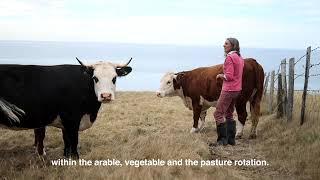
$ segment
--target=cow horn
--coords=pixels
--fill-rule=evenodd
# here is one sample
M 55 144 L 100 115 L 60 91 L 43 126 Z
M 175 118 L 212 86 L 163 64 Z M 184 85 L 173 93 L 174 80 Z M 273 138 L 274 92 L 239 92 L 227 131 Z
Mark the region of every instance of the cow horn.
M 185 71 L 181 71 L 183 72 L 178 72 L 173 75 L 184 75 L 185 73 Z
M 130 63 L 132 59 L 132 56 L 129 61 L 125 64 L 115 64 L 116 68 L 120 68 L 128 66 L 129 62 Z
M 81 66 L 86 66 L 79 60 L 76 56 L 77 61 L 79 62 Z

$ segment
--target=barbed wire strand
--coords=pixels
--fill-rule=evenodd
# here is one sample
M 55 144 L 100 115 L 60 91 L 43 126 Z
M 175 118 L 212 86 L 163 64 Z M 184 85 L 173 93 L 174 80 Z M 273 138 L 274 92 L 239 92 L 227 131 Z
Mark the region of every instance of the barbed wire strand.
M 313 74 L 309 75 L 309 77 L 313 77 L 320 76 L 320 74 Z
M 300 60 L 301 62 L 302 58 L 304 58 L 307 54 L 308 53 L 305 54 L 297 60 L 294 64 L 295 66 Z M 314 49 L 310 51 L 312 52 L 320 48 L 319 46 Z
M 311 64 L 310 67 L 311 68 L 315 66 L 319 66 L 320 64 L 320 63 L 316 63 L 318 64 Z
M 306 74 L 304 73 L 300 74 L 294 74 L 296 77 L 293 79 L 295 80 L 300 77 Z

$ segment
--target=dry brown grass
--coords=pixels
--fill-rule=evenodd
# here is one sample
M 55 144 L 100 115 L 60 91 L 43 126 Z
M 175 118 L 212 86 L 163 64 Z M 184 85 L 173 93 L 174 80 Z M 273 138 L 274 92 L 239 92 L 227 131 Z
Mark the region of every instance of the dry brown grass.
M 289 174 L 298 179 L 320 179 L 320 173 L 319 169 L 320 165 L 320 118 L 319 114 L 320 108 L 320 96 L 315 94 L 307 94 L 306 107 L 305 122 L 302 127 L 300 124 L 301 102 L 302 92 L 295 92 L 293 116 L 293 122 L 288 123 L 285 118 L 276 120 L 275 115 L 266 116 L 260 125 L 261 129 L 260 133 L 261 143 L 257 144 L 256 149 L 258 151 L 264 152 L 266 159 L 272 159 L 274 167 Z M 267 107 L 264 102 L 262 107 Z
M 311 119 L 320 119 L 320 96 L 319 92 L 317 93 L 313 93 L 309 92 L 307 95 L 306 99 L 305 110 L 305 118 L 306 120 Z M 298 122 L 301 114 L 302 98 L 303 91 L 294 91 L 294 99 L 293 116 Z M 262 115 L 266 115 L 269 114 L 268 109 L 269 104 L 268 104 L 270 96 L 269 93 L 267 96 L 263 98 L 264 103 L 261 104 L 261 111 Z M 273 103 L 274 113 L 276 113 L 278 104 L 277 99 L 277 92 L 275 92 L 273 96 Z
M 212 121 L 212 110 L 208 112 L 206 126 L 202 133 L 194 134 L 189 133 L 192 126 L 192 112 L 187 109 L 178 97 L 158 99 L 153 92 L 118 92 L 116 101 L 111 104 L 103 105 L 99 113 L 97 121 L 92 128 L 80 133 L 80 158 L 88 160 L 97 160 L 116 159 L 121 160 L 160 159 L 164 160 L 175 159 L 190 159 L 194 160 L 227 159 L 235 160 L 240 159 L 249 159 L 253 158 L 267 161 L 271 166 L 257 167 L 207 167 L 191 166 L 138 167 L 140 168 L 125 166 L 120 167 L 108 166 L 90 167 L 70 166 L 58 167 L 50 165 L 50 160 L 62 158 L 63 144 L 60 130 L 55 128 L 48 128 L 45 143 L 48 150 L 43 162 L 36 154 L 33 146 L 33 130 L 15 131 L 0 129 L 0 173 L 2 178 L 33 179 L 90 179 L 207 179 L 245 179 L 249 178 L 260 179 L 303 177 L 317 177 L 316 167 L 319 167 L 319 148 L 319 123 L 315 126 L 308 120 L 303 128 L 299 128 L 294 123 L 290 124 L 290 128 L 270 117 L 261 118 L 257 140 L 248 140 L 249 124 L 245 128 L 245 138 L 238 141 L 236 146 L 228 146 L 224 148 L 209 149 L 207 143 L 216 140 L 215 128 Z M 300 168 L 302 174 L 298 174 Z M 309 161 L 315 164 L 306 163 Z

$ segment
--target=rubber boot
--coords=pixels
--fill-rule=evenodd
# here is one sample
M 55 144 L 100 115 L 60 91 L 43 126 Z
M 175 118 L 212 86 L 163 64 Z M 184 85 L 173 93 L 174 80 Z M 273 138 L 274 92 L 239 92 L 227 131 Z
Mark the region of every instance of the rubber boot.
M 219 146 L 223 145 L 224 146 L 228 144 L 227 137 L 227 129 L 226 129 L 227 127 L 225 122 L 223 123 L 219 123 L 221 124 L 217 125 L 217 136 L 218 134 L 217 142 L 215 143 L 210 144 L 210 146 Z
M 232 120 L 227 120 L 227 140 L 228 144 L 233 145 L 237 144 L 235 143 L 236 127 L 236 121 Z

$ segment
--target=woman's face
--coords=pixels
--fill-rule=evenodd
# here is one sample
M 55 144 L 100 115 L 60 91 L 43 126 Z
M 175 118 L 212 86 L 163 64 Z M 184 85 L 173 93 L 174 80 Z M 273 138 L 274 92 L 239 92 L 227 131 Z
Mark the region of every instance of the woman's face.
M 226 40 L 223 46 L 224 48 L 225 53 L 229 53 L 232 49 L 232 45 L 229 40 Z

